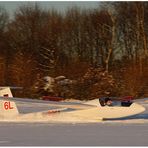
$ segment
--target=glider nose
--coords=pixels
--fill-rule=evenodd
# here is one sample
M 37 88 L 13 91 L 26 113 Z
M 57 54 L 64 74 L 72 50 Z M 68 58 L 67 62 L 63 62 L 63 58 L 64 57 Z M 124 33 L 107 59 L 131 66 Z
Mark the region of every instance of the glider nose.
M 145 111 L 145 107 L 142 106 L 142 105 L 138 105 L 140 106 L 139 109 L 142 113 L 143 112 Z
M 145 111 L 145 107 L 139 104 L 135 103 L 133 103 L 135 108 L 136 108 L 137 112 L 139 112 L 140 113 Z

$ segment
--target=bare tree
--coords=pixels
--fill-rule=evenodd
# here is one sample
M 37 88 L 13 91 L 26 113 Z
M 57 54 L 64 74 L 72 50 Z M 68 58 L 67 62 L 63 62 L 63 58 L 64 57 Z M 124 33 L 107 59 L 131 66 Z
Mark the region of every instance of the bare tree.
M 7 85 L 7 77 L 8 73 L 7 75 L 8 63 L 8 51 L 7 46 L 8 48 L 6 34 L 6 29 L 8 21 L 8 15 L 6 11 L 3 7 L 0 7 L 0 72 L 1 70 L 0 77 L 0 81 L 1 85 Z

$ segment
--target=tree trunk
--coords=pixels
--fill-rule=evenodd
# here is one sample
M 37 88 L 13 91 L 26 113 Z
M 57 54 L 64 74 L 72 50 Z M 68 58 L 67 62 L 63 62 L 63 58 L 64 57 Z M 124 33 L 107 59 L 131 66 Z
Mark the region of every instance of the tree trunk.
M 105 70 L 108 74 L 109 70 L 109 64 L 112 52 L 113 52 L 113 50 L 115 43 L 115 16 L 114 18 L 113 14 L 109 13 L 112 23 L 112 27 L 111 30 L 112 34 L 112 38 L 110 44 L 107 55 L 105 62 L 106 66 L 105 65 Z

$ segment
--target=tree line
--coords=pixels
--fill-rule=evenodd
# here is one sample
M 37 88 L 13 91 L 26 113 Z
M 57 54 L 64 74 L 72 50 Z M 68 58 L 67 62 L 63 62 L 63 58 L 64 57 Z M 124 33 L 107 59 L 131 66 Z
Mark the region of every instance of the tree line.
M 40 88 L 35 85 L 40 82 L 43 77 L 47 76 L 56 77 L 62 75 L 70 79 L 77 80 L 77 82 L 68 88 L 72 91 L 63 97 L 71 97 L 79 99 L 87 99 L 106 95 L 110 96 L 123 95 L 132 95 L 138 97 L 147 96 L 148 84 L 147 72 L 148 72 L 148 2 L 98 2 L 98 8 L 85 10 L 78 7 L 72 7 L 61 13 L 54 9 L 48 10 L 43 10 L 37 3 L 34 5 L 21 5 L 15 12 L 13 18 L 10 18 L 7 12 L 4 8 L 0 7 L 0 84 L 3 86 L 20 86 L 24 88 L 20 95 L 30 97 L 38 97 L 42 95 L 38 93 Z M 62 89 L 58 89 L 59 92 L 64 90 Z

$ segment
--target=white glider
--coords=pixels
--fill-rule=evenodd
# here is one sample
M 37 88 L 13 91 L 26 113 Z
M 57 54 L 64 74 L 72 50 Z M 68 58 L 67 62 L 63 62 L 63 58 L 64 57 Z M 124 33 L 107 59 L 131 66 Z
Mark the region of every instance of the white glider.
M 43 117 L 47 118 L 52 115 L 52 117 L 59 118 L 65 118 L 65 120 L 68 120 L 67 116 L 68 117 L 73 117 L 76 119 L 91 119 L 96 120 L 109 119 L 113 119 L 127 117 L 135 115 L 145 111 L 145 109 L 142 105 L 132 102 L 126 101 L 128 102 L 122 102 L 121 100 L 113 99 L 108 99 L 112 104 L 110 105 L 105 102 L 106 99 L 97 99 L 85 102 L 86 103 L 79 103 L 59 102 L 47 101 L 31 99 L 16 98 L 14 97 L 13 96 L 11 92 L 10 87 L 3 87 L 1 88 L 0 89 L 0 119 L 5 119 L 7 120 L 16 118 L 19 119 L 35 119 L 36 117 L 40 117 L 45 116 Z M 47 109 L 45 110 L 37 112 L 26 113 L 24 114 L 19 111 L 17 105 L 18 102 L 23 102 L 28 104 L 25 105 L 29 105 L 29 103 L 33 103 L 36 104 L 40 103 L 41 105 L 46 106 Z M 48 108 L 52 106 L 56 107 L 56 109 L 48 109 Z

